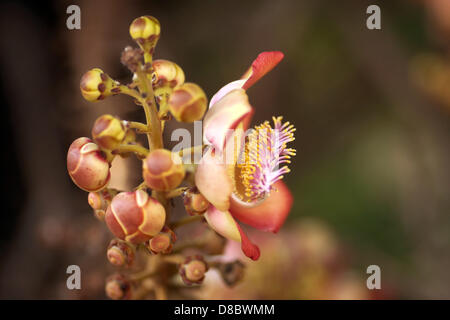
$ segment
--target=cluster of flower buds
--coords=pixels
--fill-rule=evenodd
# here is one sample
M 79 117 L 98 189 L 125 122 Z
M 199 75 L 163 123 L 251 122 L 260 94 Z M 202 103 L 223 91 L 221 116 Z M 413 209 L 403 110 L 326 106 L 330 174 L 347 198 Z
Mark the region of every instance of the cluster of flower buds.
M 281 61 L 283 54 L 278 51 L 261 53 L 241 78 L 226 85 L 213 96 L 209 105 L 205 92 L 195 83 L 187 82 L 183 69 L 176 63 L 162 59 L 153 60 L 153 55 L 162 30 L 159 21 L 152 16 L 142 16 L 132 22 L 128 31 L 139 47 L 126 46 L 119 60 L 132 72 L 131 83 L 121 84 L 98 68 L 91 69 L 82 76 L 80 84 L 81 95 L 88 101 L 95 102 L 117 94 L 127 95 L 145 112 L 145 123 L 123 120 L 114 115 L 105 114 L 97 118 L 92 128 L 92 139 L 84 137 L 76 139 L 69 148 L 67 156 L 67 167 L 70 177 L 77 186 L 89 193 L 88 202 L 98 219 L 102 220 L 115 237 L 107 248 L 107 258 L 113 266 L 131 268 L 135 259 L 140 262 L 141 254 L 149 260 L 144 270 L 132 275 L 115 274 L 108 279 L 105 287 L 106 293 L 111 299 L 129 299 L 132 287 L 141 294 L 151 287 L 156 298 L 166 297 L 174 276 L 180 276 L 186 285 L 201 284 L 209 266 L 201 254 L 185 258 L 184 251 L 189 248 L 207 255 L 219 255 L 224 253 L 226 239 L 240 242 L 243 253 L 254 261 L 260 257 L 259 248 L 248 237 L 237 220 L 261 230 L 277 232 L 285 220 L 292 204 L 292 197 L 287 187 L 280 181 L 289 170 L 287 166 L 279 167 L 290 162 L 296 151 L 285 146 L 293 141 L 295 128 L 288 122 L 282 122 L 282 117 L 273 117 L 273 125 L 267 122 L 255 127 L 250 137 L 244 137 L 239 133 L 248 129 L 253 111 L 245 91 Z M 203 144 L 176 152 L 172 152 L 164 148 L 163 135 L 167 122 L 174 119 L 179 122 L 189 123 L 203 119 Z M 120 192 L 108 187 L 111 175 L 111 164 L 117 156 L 126 157 L 134 154 L 141 162 L 141 182 L 131 191 Z M 176 238 L 174 229 L 198 221 L 205 221 L 210 228 L 194 240 L 180 243 L 172 251 Z M 240 261 L 228 263 L 211 263 L 219 271 L 226 284 L 233 286 L 243 278 L 244 266 Z M 172 221 L 170 213 L 176 197 L 181 197 L 188 216 L 179 220 Z M 182 157 L 197 155 L 202 152 L 200 162 L 193 165 L 183 163 Z M 232 161 L 225 165 L 219 159 L 221 154 L 226 155 L 234 150 Z M 148 148 L 138 143 L 137 134 L 146 135 L 148 142 Z M 264 149 L 259 142 L 253 138 L 263 139 Z M 230 143 L 241 141 L 243 145 Z
M 203 282 L 205 275 L 209 268 L 207 263 L 202 256 L 198 255 L 194 256 L 188 256 L 185 260 L 181 265 L 179 269 L 179 273 L 183 281 L 187 285 L 200 284 Z
M 135 256 L 135 247 L 128 242 L 118 239 L 112 239 L 108 247 L 107 254 L 108 261 L 113 265 L 120 267 L 129 267 L 133 264 Z

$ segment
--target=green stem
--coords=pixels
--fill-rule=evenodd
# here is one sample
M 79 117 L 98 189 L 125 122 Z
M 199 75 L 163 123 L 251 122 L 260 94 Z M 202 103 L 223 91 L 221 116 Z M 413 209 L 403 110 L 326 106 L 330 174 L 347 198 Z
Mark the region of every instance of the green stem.
M 125 145 L 121 145 L 117 148 L 113 150 L 113 153 L 117 154 L 118 153 L 120 154 L 127 153 L 131 152 L 136 154 L 140 157 L 144 158 L 148 155 L 149 151 L 148 149 L 139 145 L 134 145 L 129 144 Z
M 137 129 L 138 133 L 151 133 L 151 128 L 150 128 L 146 125 L 142 123 L 133 121 L 128 121 L 127 123 L 128 127 L 133 129 Z

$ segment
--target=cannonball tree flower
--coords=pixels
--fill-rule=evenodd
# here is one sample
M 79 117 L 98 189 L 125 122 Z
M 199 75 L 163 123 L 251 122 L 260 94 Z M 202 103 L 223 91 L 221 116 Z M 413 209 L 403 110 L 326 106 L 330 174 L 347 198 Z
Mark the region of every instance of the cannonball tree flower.
M 206 220 L 214 230 L 226 238 L 241 242 L 241 247 L 245 255 L 254 260 L 259 259 L 260 249 L 250 241 L 235 219 L 263 231 L 277 232 L 284 222 L 292 206 L 293 198 L 288 188 L 281 180 L 289 170 L 285 164 L 290 162 L 289 158 L 295 154 L 295 150 L 285 146 L 293 140 L 295 128 L 287 122 L 282 124 L 282 117 L 273 118 L 273 127 L 267 122 L 255 127 L 246 137 L 244 133 L 248 128 L 254 111 L 249 102 L 246 90 L 277 65 L 285 56 L 280 52 L 262 52 L 254 61 L 251 66 L 241 79 L 231 82 L 219 90 L 212 98 L 203 123 L 204 143 L 209 145 L 199 163 L 195 177 L 196 186 L 211 204 L 205 214 Z M 231 162 L 228 155 L 231 154 Z

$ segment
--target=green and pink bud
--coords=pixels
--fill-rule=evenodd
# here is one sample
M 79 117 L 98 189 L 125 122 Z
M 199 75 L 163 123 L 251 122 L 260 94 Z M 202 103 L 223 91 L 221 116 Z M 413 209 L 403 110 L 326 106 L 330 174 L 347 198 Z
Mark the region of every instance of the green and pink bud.
M 99 117 L 95 122 L 92 129 L 92 136 L 94 140 L 100 148 L 107 150 L 113 150 L 119 146 L 124 140 L 126 135 L 126 129 L 122 123 L 120 119 L 111 115 L 107 114 Z
M 85 73 L 82 77 L 80 83 L 80 88 L 82 96 L 88 101 L 93 102 L 105 99 L 105 98 L 118 93 L 119 91 L 119 83 L 115 81 L 111 78 L 99 68 L 94 68 Z
M 171 113 L 176 120 L 180 122 L 192 122 L 197 121 L 202 119 L 204 115 L 207 108 L 207 99 L 205 94 L 203 90 L 197 85 L 193 83 L 185 83 L 174 90 L 171 94 L 168 101 L 169 109 Z
M 155 95 L 159 97 L 160 93 L 169 92 L 164 89 L 173 89 L 182 85 L 185 80 L 185 76 L 183 71 L 181 67 L 177 64 L 173 62 L 166 60 L 161 59 L 153 61 L 152 65 L 153 69 L 152 80 L 153 87 L 155 90 Z
M 160 23 L 155 17 L 149 16 L 141 16 L 141 17 L 134 19 L 129 28 L 129 32 L 132 39 L 136 41 L 143 51 L 152 54 L 155 47 L 160 36 L 161 28 Z

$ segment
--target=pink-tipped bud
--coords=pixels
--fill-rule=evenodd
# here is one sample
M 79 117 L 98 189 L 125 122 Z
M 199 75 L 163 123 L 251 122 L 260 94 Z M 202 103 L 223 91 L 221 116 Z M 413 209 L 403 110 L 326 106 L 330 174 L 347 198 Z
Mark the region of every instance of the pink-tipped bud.
M 209 203 L 206 199 L 199 191 L 196 187 L 190 188 L 192 189 L 187 190 L 183 198 L 183 202 L 187 213 L 192 216 L 204 214 L 207 209 L 209 205 Z
M 178 187 L 184 178 L 185 174 L 184 166 L 180 157 L 177 153 L 173 153 L 165 149 L 156 149 L 149 154 L 143 161 L 143 177 L 146 184 L 149 188 L 159 191 L 169 191 Z
M 119 239 L 112 239 L 108 247 L 107 254 L 108 261 L 112 264 L 119 267 L 124 266 L 129 267 L 133 264 L 135 256 L 135 250 L 134 246 L 127 242 Z
M 122 192 L 115 196 L 112 201 L 106 212 L 105 220 L 108 227 L 113 234 L 120 239 L 136 244 L 144 242 L 156 235 L 161 231 L 164 225 L 166 216 L 164 207 L 155 199 L 142 190 L 137 190 L 133 192 Z
M 203 90 L 197 85 L 193 83 L 184 83 L 184 84 L 175 89 L 171 94 L 168 101 L 169 109 L 171 113 L 177 121 L 184 122 L 193 122 L 202 119 L 205 112 L 207 108 L 207 99 L 205 94 Z
M 82 77 L 80 83 L 80 88 L 82 95 L 87 101 L 94 102 L 101 100 L 107 97 L 119 93 L 119 84 L 111 78 L 99 68 L 94 68 L 85 73 Z
M 68 172 L 74 183 L 83 190 L 90 192 L 98 191 L 104 188 L 109 181 L 110 177 L 110 165 L 106 158 L 105 154 L 101 152 L 97 144 L 93 143 L 89 138 L 82 137 L 75 140 L 69 148 L 67 156 L 67 166 Z
M 191 256 L 187 257 L 183 264 L 180 267 L 179 272 L 184 283 L 188 285 L 196 284 L 200 284 L 204 281 L 205 274 L 208 270 L 208 265 L 202 256 L 197 255 L 195 256 Z
M 114 274 L 107 278 L 105 288 L 105 292 L 107 296 L 111 299 L 116 300 L 127 300 L 131 298 L 132 290 L 131 284 L 129 280 L 125 276 L 121 274 Z
M 176 236 L 174 232 L 170 229 L 168 227 L 164 227 L 161 231 L 160 233 L 159 233 L 149 240 L 148 244 L 148 248 L 152 253 L 157 254 L 159 253 L 164 254 L 168 254 L 172 251 L 173 245 L 174 244 L 176 240 Z
M 112 150 L 118 147 L 123 141 L 125 137 L 126 131 L 120 119 L 111 115 L 107 114 L 99 117 L 95 122 L 92 129 L 92 136 L 94 140 L 99 146 L 101 148 L 108 150 Z
M 235 285 L 240 282 L 243 278 L 245 273 L 245 266 L 241 261 L 237 260 L 232 262 L 220 264 L 218 268 L 222 278 L 227 285 L 231 287 Z

